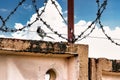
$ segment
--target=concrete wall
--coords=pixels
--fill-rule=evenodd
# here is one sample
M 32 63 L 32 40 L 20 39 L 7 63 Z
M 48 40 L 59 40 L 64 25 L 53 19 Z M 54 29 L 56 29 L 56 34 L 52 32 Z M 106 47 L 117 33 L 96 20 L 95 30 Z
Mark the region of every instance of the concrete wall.
M 45 80 L 45 77 L 46 73 L 52 70 L 54 72 L 51 72 L 54 78 L 56 78 L 56 80 L 120 80 L 120 60 L 110 60 L 103 58 L 96 59 L 94 58 L 88 58 L 88 47 L 87 45 L 77 44 L 72 44 L 64 42 L 48 42 L 32 40 L 28 40 L 12 39 L 8 39 L 0 38 L 0 80 Z M 51 80 L 52 80 L 52 78 L 50 79 Z
M 102 75 L 102 80 L 120 80 L 120 72 L 103 72 Z
M 56 74 L 56 80 L 88 80 L 88 46 L 86 45 L 77 44 L 73 44 L 61 42 L 50 42 L 26 40 L 12 39 L 7 39 L 1 38 L 0 41 L 0 80 L 45 80 L 45 75 L 48 70 L 53 69 Z
M 110 60 L 103 58 L 96 59 L 92 58 L 90 58 L 89 61 L 89 80 L 120 80 L 120 61 L 118 60 Z
M 70 73 L 68 76 L 68 71 L 69 64 L 68 66 L 69 59 L 65 58 L 54 57 L 50 58 L 52 57 L 40 57 L 24 56 L 12 56 L 8 55 L 10 56 L 0 56 L 0 80 L 45 80 L 45 75 L 48 70 L 51 69 L 55 70 L 56 74 L 56 80 L 68 80 L 69 75 L 70 76 L 72 76 Z M 72 68 L 72 71 L 74 74 L 75 77 L 77 74 L 76 72 L 77 70 L 71 66 L 70 67 Z M 77 80 L 73 77 L 70 78 L 72 79 L 69 79 L 70 80 Z M 73 60 L 72 60 L 73 62 L 75 61 Z

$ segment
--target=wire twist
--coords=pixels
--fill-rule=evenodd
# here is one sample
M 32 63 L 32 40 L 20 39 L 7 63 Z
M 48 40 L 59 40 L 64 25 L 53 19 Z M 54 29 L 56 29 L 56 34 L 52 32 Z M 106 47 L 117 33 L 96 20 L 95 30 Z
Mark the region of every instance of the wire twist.
M 44 12 L 45 14 L 46 5 L 47 7 L 48 0 L 44 0 L 44 5 L 45 3 L 43 10 L 42 9 L 40 13 L 39 10 L 37 7 L 36 0 L 31 0 L 32 2 L 33 7 L 37 15 L 36 19 L 30 23 L 29 23 L 21 28 L 19 29 L 12 29 L 6 25 L 7 21 L 13 16 L 18 9 L 26 0 L 21 0 L 17 5 L 10 13 L 5 19 L 1 16 L 0 15 L 0 19 L 2 23 L 2 25 L 0 27 L 0 31 L 7 32 L 14 32 L 21 31 L 28 27 L 30 27 L 35 23 L 38 21 L 40 21 L 52 32 L 56 35 L 59 35 L 57 36 L 63 38 L 61 39 L 69 40 L 65 37 L 61 35 L 63 34 L 60 34 L 56 31 L 47 23 L 46 22 L 46 21 L 42 19 L 44 18 L 41 18 L 41 16 Z M 96 0 L 97 6 L 98 8 L 95 20 L 93 20 L 91 24 L 82 32 L 77 36 L 74 38 L 74 42 L 79 41 L 89 36 L 94 30 L 97 24 L 99 24 L 102 31 L 107 38 L 109 40 L 113 43 L 119 46 L 120 46 L 120 44 L 116 42 L 105 32 L 104 27 L 101 21 L 101 17 L 103 13 L 106 8 L 107 4 L 107 0 L 104 0 L 102 4 L 101 4 L 99 0 Z M 64 22 L 65 23 L 68 25 L 67 21 L 65 19 L 60 11 L 57 6 L 58 6 L 54 0 L 51 0 L 52 4 L 57 10 L 59 15 L 60 15 Z M 89 30 L 90 30 L 88 34 L 85 35 L 85 33 Z M 47 34 L 46 32 L 45 34 Z

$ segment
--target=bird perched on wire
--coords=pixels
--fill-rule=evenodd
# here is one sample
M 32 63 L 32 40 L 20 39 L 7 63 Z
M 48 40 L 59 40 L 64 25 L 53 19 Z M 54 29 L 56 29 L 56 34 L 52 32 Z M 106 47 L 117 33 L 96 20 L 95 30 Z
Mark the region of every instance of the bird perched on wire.
M 36 31 L 39 36 L 43 39 L 44 37 L 49 37 L 47 38 L 55 39 L 53 37 L 49 36 L 47 36 L 47 32 L 46 34 L 45 32 L 42 28 L 41 30 L 41 26 L 38 26 L 37 31 Z

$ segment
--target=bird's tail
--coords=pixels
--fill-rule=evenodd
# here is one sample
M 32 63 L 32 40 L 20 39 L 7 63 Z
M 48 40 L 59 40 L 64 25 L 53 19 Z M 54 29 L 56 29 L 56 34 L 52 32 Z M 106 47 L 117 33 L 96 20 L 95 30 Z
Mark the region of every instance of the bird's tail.
M 54 40 L 56 40 L 54 38 L 50 36 L 45 36 Z

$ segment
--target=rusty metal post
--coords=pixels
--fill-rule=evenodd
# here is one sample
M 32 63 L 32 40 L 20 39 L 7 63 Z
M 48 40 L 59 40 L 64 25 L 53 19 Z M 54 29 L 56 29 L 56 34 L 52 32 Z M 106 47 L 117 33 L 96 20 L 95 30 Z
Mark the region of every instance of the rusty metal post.
M 68 0 L 68 42 L 73 43 L 74 43 L 74 0 Z

